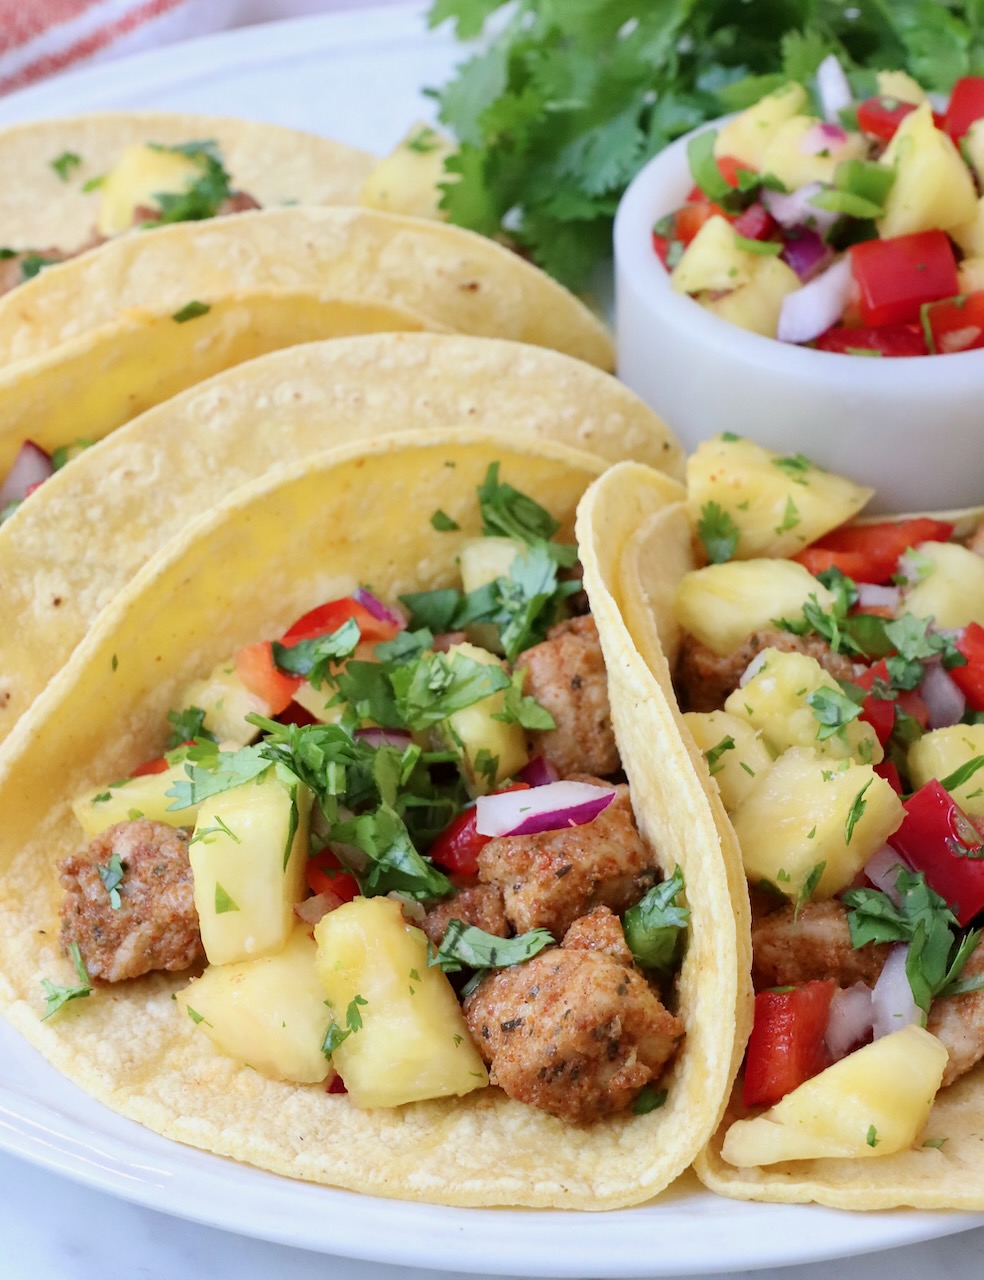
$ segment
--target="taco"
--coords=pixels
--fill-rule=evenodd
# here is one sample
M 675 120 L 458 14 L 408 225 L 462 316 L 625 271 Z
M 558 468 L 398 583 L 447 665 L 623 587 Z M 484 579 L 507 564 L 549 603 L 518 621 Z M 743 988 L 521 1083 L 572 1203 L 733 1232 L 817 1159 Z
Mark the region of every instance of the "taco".
M 311 457 L 239 490 L 161 551 L 107 610 L 0 752 L 1 856 L 0 996 L 7 1016 L 59 1069 L 109 1106 L 173 1138 L 283 1174 L 386 1196 L 468 1205 L 508 1204 L 598 1209 L 641 1202 L 683 1170 L 712 1129 L 731 1081 L 738 972 L 735 929 L 709 915 L 728 896 L 723 865 L 710 848 L 671 827 L 661 845 L 656 808 L 671 805 L 677 778 L 651 751 L 663 728 L 657 687 L 602 615 L 587 617 L 568 547 L 577 499 L 604 464 L 558 445 L 451 430 Z M 251 835 L 266 824 L 264 863 L 273 882 L 316 876 L 296 932 L 281 888 L 273 896 L 291 946 L 276 952 L 248 916 L 261 875 Z M 187 914 L 188 874 L 174 876 L 168 903 L 149 904 L 147 881 L 167 879 L 179 845 L 193 866 L 200 936 L 227 962 L 204 972 Z M 236 679 L 267 707 L 261 743 L 228 752 L 203 739 L 255 724 L 233 708 Z M 84 995 L 82 987 L 160 946 L 165 964 L 192 957 L 191 971 L 146 973 Z M 180 772 L 175 800 L 201 802 L 191 842 L 149 795 L 170 782 L 157 768 Z M 123 807 L 125 847 L 86 849 L 79 820 Z M 438 984 L 442 1031 L 420 1033 L 412 1002 Z M 396 931 L 398 978 L 382 977 L 369 960 Z M 288 1032 L 312 1015 L 316 1026 L 296 1038 L 303 1067 L 282 1068 Z M 245 1042 L 222 1027 L 250 987 Z M 292 997 L 256 1036 L 269 986 Z M 178 735 L 196 741 L 161 761 L 169 710 Z M 274 826 L 251 803 L 267 791 L 279 795 Z M 558 771 L 596 770 L 556 792 L 550 760 Z M 470 818 L 445 826 L 466 794 L 479 796 Z M 468 978 L 461 1008 L 441 968 Z M 529 787 L 504 792 L 504 781 L 522 769 Z M 618 918 L 642 892 L 644 904 L 623 928 Z M 403 911 L 429 931 L 439 964 Z M 300 965 L 307 975 L 283 982 L 281 964 Z M 143 760 L 140 778 L 105 787 Z M 215 999 L 216 968 L 224 970 L 228 995 Z M 234 959 L 251 942 L 271 955 Z M 525 688 L 502 664 L 526 665 Z M 437 1058 L 451 1073 L 433 1093 Z M 381 1016 L 390 998 L 403 1023 Z M 531 769 L 527 733 L 539 744 Z M 233 770 L 247 786 L 227 790 Z
M 385 434 L 466 423 L 476 431 L 519 427 L 531 437 L 552 438 L 612 461 L 631 456 L 681 477 L 684 453 L 652 411 L 612 377 L 558 353 L 507 342 L 448 335 L 380 335 L 304 345 L 239 366 L 141 416 L 55 474 L 0 529 L 0 584 L 8 616 L 18 618 L 17 626 L 0 630 L 0 741 L 66 659 L 100 611 L 163 543 L 231 490 L 281 462 L 343 443 L 375 439 Z M 53 438 L 71 439 L 79 423 L 80 398 L 65 387 L 52 430 Z M 85 555 L 65 555 L 69 547 L 85 547 Z
M 984 907 L 980 770 L 984 765 L 984 662 L 984 564 L 979 511 L 859 520 L 871 492 L 814 467 L 803 456 L 781 457 L 735 436 L 702 444 L 688 464 L 688 503 L 669 503 L 646 469 L 621 463 L 598 482 L 613 503 L 633 498 L 646 515 L 624 542 L 620 570 L 629 628 L 667 692 L 674 689 L 686 713 L 678 733 L 693 763 L 692 782 L 727 808 L 748 881 L 735 900 L 751 899 L 755 1017 L 742 1075 L 717 1136 L 696 1161 L 697 1174 L 716 1192 L 743 1199 L 820 1203 L 841 1208 L 982 1208 L 984 1195 L 972 1174 L 984 1128 L 984 947 L 974 923 Z

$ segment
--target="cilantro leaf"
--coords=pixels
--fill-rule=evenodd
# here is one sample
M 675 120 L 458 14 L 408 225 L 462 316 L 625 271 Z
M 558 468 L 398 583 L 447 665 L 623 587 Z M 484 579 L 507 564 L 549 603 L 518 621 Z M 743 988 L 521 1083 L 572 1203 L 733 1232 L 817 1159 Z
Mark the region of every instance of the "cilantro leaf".
M 307 678 L 314 688 L 319 689 L 330 675 L 332 667 L 350 657 L 360 642 L 361 636 L 359 625 L 354 618 L 350 618 L 333 632 L 289 645 L 274 641 L 271 646 L 274 663 L 278 669 L 289 674 Z
M 838 734 L 843 735 L 846 726 L 860 715 L 861 706 L 839 689 L 822 686 L 814 690 L 807 696 L 806 700 L 819 724 L 817 739 L 822 742 Z
M 90 996 L 92 989 L 92 985 L 84 963 L 78 942 L 72 942 L 69 948 L 69 954 L 78 977 L 78 984 L 74 986 L 65 985 L 61 986 L 54 984 L 49 979 L 42 979 L 41 984 L 46 997 L 46 1008 L 41 1020 L 46 1020 L 61 1010 L 68 1002 Z
M 690 912 L 684 901 L 684 882 L 682 870 L 677 865 L 672 876 L 651 888 L 640 901 L 626 911 L 623 921 L 625 939 L 637 963 L 642 967 L 667 972 L 673 969 L 678 961 L 690 916 Z
M 51 162 L 51 167 L 63 182 L 68 182 L 71 175 L 82 163 L 82 157 L 76 153 L 66 150 Z
M 528 960 L 548 946 L 554 945 L 555 940 L 549 932 L 540 928 L 509 938 L 505 938 L 490 934 L 457 918 L 451 918 L 437 954 L 429 959 L 429 964 L 438 965 L 446 972 L 457 972 L 466 967 L 486 971 L 493 968 L 510 967 Z
M 740 536 L 740 531 L 734 519 L 717 502 L 711 501 L 703 506 L 697 524 L 697 533 L 705 549 L 708 559 L 712 563 L 722 563 L 731 559 L 734 555 Z
M 215 736 L 203 726 L 207 712 L 199 706 L 189 706 L 180 711 L 169 711 L 167 717 L 172 729 L 165 745 L 167 751 L 173 750 L 185 743 L 194 740 L 217 742 Z
M 178 780 L 164 793 L 175 801 L 167 807 L 170 812 L 201 803 L 204 799 L 231 789 L 260 776 L 270 767 L 270 759 L 264 756 L 262 744 L 246 747 L 234 752 L 219 752 L 214 744 L 208 743 L 192 749 L 184 768 L 189 781 Z
M 360 883 L 367 896 L 397 891 L 416 900 L 428 900 L 442 897 L 451 892 L 453 886 L 446 876 L 418 852 L 402 819 L 390 805 L 382 804 L 376 810 L 333 825 L 331 831 L 331 841 L 358 846 L 370 859 Z
M 402 665 L 389 673 L 401 721 L 414 730 L 421 730 L 438 724 L 457 712 L 511 685 L 510 677 L 500 665 L 478 662 L 461 651 L 451 653 L 425 653 L 415 662 Z
M 119 887 L 124 877 L 124 869 L 119 853 L 113 853 L 107 865 L 97 865 L 97 872 L 109 896 L 112 910 L 119 910 L 122 905 Z
M 203 220 L 213 217 L 218 213 L 219 207 L 231 194 L 231 178 L 222 163 L 214 140 L 204 140 L 169 146 L 149 144 L 153 149 L 182 155 L 194 161 L 202 174 L 182 192 L 157 192 L 152 196 L 160 216 L 144 225 L 154 226 L 179 222 Z

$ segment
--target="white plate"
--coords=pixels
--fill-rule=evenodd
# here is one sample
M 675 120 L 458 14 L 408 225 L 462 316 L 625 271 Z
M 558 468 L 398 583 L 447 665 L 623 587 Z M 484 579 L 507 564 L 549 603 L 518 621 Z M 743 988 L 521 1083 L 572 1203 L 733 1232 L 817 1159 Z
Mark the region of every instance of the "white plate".
M 0 1021 L 0 1148 L 90 1186 L 152 1208 L 244 1234 L 343 1256 L 413 1266 L 508 1275 L 630 1277 L 729 1271 L 846 1256 L 949 1234 L 979 1225 L 984 1217 L 907 1212 L 852 1214 L 810 1207 L 741 1204 L 712 1196 L 688 1178 L 651 1206 L 605 1214 L 464 1210 L 387 1201 L 296 1183 L 166 1141 L 97 1104 L 53 1070 L 5 1024 Z M 384 151 L 401 136 L 414 117 L 433 114 L 419 87 L 443 82 L 458 53 L 448 37 L 425 33 L 419 7 L 375 8 L 236 31 L 62 77 L 0 101 L 0 123 L 87 110 L 135 107 L 189 110 L 246 116 L 320 131 L 367 149 Z

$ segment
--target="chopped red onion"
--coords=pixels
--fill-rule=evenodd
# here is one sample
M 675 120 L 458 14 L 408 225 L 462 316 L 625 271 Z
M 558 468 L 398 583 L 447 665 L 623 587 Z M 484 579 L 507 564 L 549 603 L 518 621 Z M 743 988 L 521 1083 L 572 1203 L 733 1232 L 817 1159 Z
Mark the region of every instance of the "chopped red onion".
M 406 628 L 407 622 L 405 617 L 400 613 L 386 606 L 374 595 L 363 587 L 358 587 L 352 597 L 367 610 L 373 617 L 390 624 L 402 630 Z
M 796 228 L 815 229 L 822 233 L 832 225 L 840 215 L 828 210 L 819 209 L 810 203 L 811 199 L 825 189 L 824 183 L 812 182 L 801 187 L 790 193 L 763 190 L 761 197 L 763 203 L 773 218 L 784 227 L 788 229 Z
M 885 608 L 895 611 L 898 607 L 901 593 L 898 587 L 880 585 L 869 583 L 857 583 L 858 603 L 862 609 Z
M 10 470 L 0 489 L 0 508 L 11 502 L 23 500 L 31 490 L 50 476 L 54 469 L 49 454 L 33 441 L 27 440 L 21 446 Z
M 558 781 L 559 775 L 557 770 L 546 757 L 541 755 L 533 758 L 527 763 L 517 776 L 519 780 L 525 782 L 532 788 L 540 787 Z
M 384 746 L 390 746 L 402 750 L 411 744 L 413 740 L 410 731 L 395 729 L 387 729 L 376 727 L 356 728 L 352 736 L 356 740 L 365 742 L 377 749 Z
M 850 259 L 843 257 L 809 283 L 789 294 L 783 299 L 778 325 L 777 337 L 781 342 L 802 343 L 813 340 L 837 322 L 841 317 L 849 300 L 853 284 Z
M 762 649 L 750 662 L 741 676 L 739 682 L 739 687 L 744 688 L 759 672 L 765 664 L 767 660 L 766 651 Z
M 821 106 L 825 119 L 830 122 L 839 122 L 841 113 L 852 105 L 853 97 L 851 88 L 841 64 L 834 54 L 829 54 L 820 64 L 817 70 L 817 90 Z
M 959 723 L 966 708 L 966 698 L 940 662 L 939 660 L 926 662 L 924 677 L 919 687 L 919 693 L 926 704 L 929 715 L 929 727 L 934 730 Z
M 809 155 L 817 155 L 832 148 L 841 147 L 848 139 L 847 132 L 838 124 L 826 122 L 818 122 L 805 132 L 801 137 L 798 145 L 801 153 Z
M 919 547 L 908 549 L 901 555 L 897 563 L 895 576 L 908 586 L 915 585 L 925 577 L 931 568 L 927 562 L 919 553 Z
M 901 901 L 901 896 L 896 887 L 897 876 L 900 869 L 910 870 L 904 858 L 889 845 L 885 843 L 866 863 L 863 870 L 869 882 L 891 899 L 897 907 Z
M 875 1040 L 913 1024 L 921 1025 L 923 1015 L 914 998 L 905 969 L 909 944 L 895 944 L 892 949 L 872 992 L 873 1036 Z
M 800 280 L 805 282 L 814 276 L 819 268 L 825 264 L 830 255 L 830 251 L 818 234 L 809 228 L 797 228 L 795 235 L 791 234 L 785 239 L 781 257 L 796 273 Z
M 390 891 L 385 896 L 392 900 L 398 902 L 405 918 L 420 924 L 426 917 L 427 912 L 423 904 L 398 891 Z
M 320 893 L 294 905 L 293 910 L 295 915 L 303 921 L 313 926 L 318 924 L 323 917 L 331 911 L 342 905 L 342 899 L 333 893 Z
M 530 789 L 480 796 L 476 803 L 476 832 L 491 837 L 533 834 L 587 824 L 595 819 L 612 801 L 617 793 L 615 788 L 565 780 Z
M 873 1019 L 872 991 L 865 983 L 858 981 L 852 987 L 838 990 L 833 994 L 825 1037 L 826 1046 L 835 1060 L 839 1060 L 867 1039 L 871 1035 Z

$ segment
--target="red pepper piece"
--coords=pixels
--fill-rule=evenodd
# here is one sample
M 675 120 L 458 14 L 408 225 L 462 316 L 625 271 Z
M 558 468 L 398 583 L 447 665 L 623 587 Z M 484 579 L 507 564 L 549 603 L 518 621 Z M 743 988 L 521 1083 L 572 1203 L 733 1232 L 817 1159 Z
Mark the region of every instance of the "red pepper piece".
M 795 559 L 815 575 L 834 566 L 858 582 L 886 583 L 895 572 L 898 559 L 906 550 L 925 541 L 948 541 L 953 534 L 953 524 L 930 517 L 916 517 L 909 520 L 892 521 L 863 525 L 846 525 L 832 531 L 796 555 Z
M 900 797 L 905 794 L 897 767 L 891 760 L 885 760 L 873 766 L 874 773 L 888 782 Z
M 363 605 L 351 597 L 344 597 L 318 606 L 302 616 L 284 633 L 281 643 L 287 646 L 293 646 L 303 640 L 317 638 L 335 631 L 351 618 L 357 622 L 363 641 L 380 641 L 392 639 L 400 628 L 375 616 Z
M 980 836 L 972 822 L 938 780 L 932 779 L 903 802 L 906 815 L 901 826 L 889 839 L 890 845 L 900 853 L 914 870 L 923 872 L 929 886 L 947 902 L 961 927 L 966 926 L 984 907 L 984 852 Z
M 830 1057 L 824 1039 L 832 999 L 837 986 L 833 979 L 813 981 L 786 991 L 764 991 L 755 996 L 754 1022 L 746 1053 L 743 1089 L 743 1101 L 746 1107 L 770 1106 L 830 1064 Z
M 705 223 L 715 216 L 727 217 L 725 211 L 716 204 L 704 199 L 686 204 L 676 212 L 674 219 L 674 238 L 687 246 L 691 243 Z
M 885 686 L 891 686 L 887 666 L 885 660 L 881 660 L 853 679 L 854 683 L 868 692 L 862 706 L 859 718 L 869 724 L 875 731 L 882 746 L 887 742 L 894 728 L 896 701 L 894 695 L 887 698 L 877 696 L 870 692 L 876 680 L 883 682 Z
M 870 353 L 884 357 L 901 357 L 924 356 L 930 353 L 922 325 L 906 324 L 902 325 L 886 325 L 878 328 L 834 326 L 815 340 L 816 349 L 842 354 Z
M 914 323 L 920 321 L 920 310 L 923 304 L 955 296 L 959 291 L 956 260 L 950 238 L 942 230 L 931 230 L 882 240 L 878 239 L 852 245 L 850 251 L 852 273 L 860 291 L 860 310 L 863 323 L 867 326 Z
M 429 856 L 438 866 L 455 875 L 472 876 L 478 873 L 478 855 L 492 837 L 479 834 L 476 829 L 477 811 L 473 806 L 459 813 L 437 837 L 428 851 Z M 500 792 L 529 789 L 527 783 L 517 783 L 501 788 Z
M 669 238 L 658 234 L 654 230 L 652 233 L 652 243 L 654 252 L 664 267 L 669 271 L 668 260 L 667 262 L 669 247 L 671 242 Z
M 924 305 L 922 312 L 922 324 L 929 349 L 934 353 L 952 354 L 984 347 L 984 290 Z
M 886 141 L 890 140 L 903 120 L 916 108 L 916 104 L 909 103 L 887 96 L 876 96 L 863 101 L 858 107 L 857 112 L 858 124 L 861 130 L 869 135 Z
M 344 902 L 350 901 L 361 893 L 358 882 L 352 874 L 344 870 L 339 859 L 331 850 L 326 848 L 308 859 L 306 867 L 306 881 L 312 894 L 333 894 Z
M 941 126 L 954 142 L 958 142 L 967 132 L 972 124 L 979 119 L 984 118 L 984 76 L 967 76 L 958 80 L 954 86 Z
M 278 669 L 273 659 L 271 643 L 266 640 L 239 648 L 235 656 L 236 671 L 246 688 L 266 703 L 271 715 L 278 715 L 286 709 L 302 682 L 301 678 L 288 675 Z
M 948 673 L 966 698 L 970 706 L 977 711 L 984 710 L 984 628 L 978 622 L 970 622 L 956 642 L 956 648 L 967 660 L 967 665 L 951 668 Z

